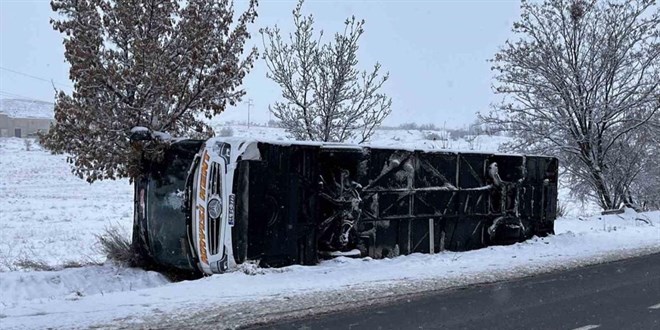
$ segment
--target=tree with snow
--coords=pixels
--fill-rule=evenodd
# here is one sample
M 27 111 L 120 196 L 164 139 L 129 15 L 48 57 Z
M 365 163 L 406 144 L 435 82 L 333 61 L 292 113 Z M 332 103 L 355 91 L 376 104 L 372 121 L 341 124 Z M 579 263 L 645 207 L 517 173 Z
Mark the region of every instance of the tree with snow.
M 573 190 L 579 197 L 592 198 L 604 209 L 617 208 L 636 199 L 631 188 L 649 164 L 646 158 L 651 147 L 651 137 L 660 135 L 658 120 L 660 105 L 660 48 L 659 12 L 654 0 L 627 0 L 619 2 L 575 0 L 546 0 L 540 4 L 522 1 L 520 20 L 512 25 L 516 40 L 507 41 L 492 60 L 495 77 L 495 92 L 504 96 L 502 103 L 495 105 L 490 113 L 481 117 L 485 123 L 513 133 L 514 141 L 504 147 L 509 150 L 556 155 L 569 177 Z
M 391 98 L 379 91 L 388 78 L 388 73 L 381 74 L 381 65 L 377 62 L 370 72 L 357 70 L 358 60 L 357 55 L 359 40 L 364 32 L 364 21 L 351 17 L 344 22 L 345 26 L 343 33 L 336 33 L 331 42 L 321 43 L 323 31 L 318 36 L 314 35 L 314 20 L 312 15 L 303 16 L 301 12 L 304 0 L 300 0 L 293 12 L 295 32 L 284 38 L 277 25 L 261 30 L 264 47 L 264 58 L 269 70 L 267 76 L 282 88 L 282 99 L 271 106 L 270 110 L 275 117 L 280 120 L 282 126 L 296 139 L 305 140 L 342 142 L 355 138 L 361 143 L 367 141 L 372 135 L 374 131 L 391 112 Z
M 240 102 L 246 91 L 240 88 L 243 79 L 252 67 L 257 54 L 256 48 L 245 51 L 245 43 L 250 37 L 247 26 L 255 21 L 257 1 L 251 0 L 242 14 L 235 18 L 233 3 L 229 1 L 201 0 L 182 2 L 173 0 L 117 1 L 105 0 L 53 0 L 51 6 L 58 16 L 51 21 L 53 28 L 64 35 L 65 57 L 70 66 L 70 75 L 74 88 L 70 95 L 60 91 L 56 96 L 55 113 L 56 122 L 47 134 L 41 137 L 41 143 L 55 153 L 67 153 L 74 173 L 90 182 L 124 177 L 137 178 L 141 173 L 141 165 L 146 161 L 158 161 L 167 145 L 167 136 L 210 137 L 213 133 L 212 129 L 200 120 L 201 114 L 209 118 Z M 154 138 L 144 143 L 130 143 L 130 134 L 147 132 Z
M 632 134 L 630 134 L 618 145 L 613 154 L 620 159 L 626 159 L 623 163 L 632 165 L 622 169 L 619 178 L 630 178 L 628 182 L 622 180 L 622 185 L 627 184 L 625 187 L 630 192 L 626 197 L 624 203 L 638 210 L 646 211 L 649 210 L 660 210 L 660 126 L 650 125 L 645 125 L 643 129 L 637 130 Z M 660 118 L 655 118 L 655 123 L 660 123 Z M 660 117 L 660 111 L 655 114 Z

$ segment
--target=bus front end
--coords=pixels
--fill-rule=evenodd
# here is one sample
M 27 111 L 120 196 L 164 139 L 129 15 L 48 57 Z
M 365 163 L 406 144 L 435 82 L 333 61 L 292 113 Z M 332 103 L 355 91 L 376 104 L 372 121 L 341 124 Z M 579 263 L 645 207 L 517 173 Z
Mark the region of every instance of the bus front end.
M 206 274 L 221 273 L 234 264 L 232 256 L 231 241 L 231 228 L 233 221 L 234 198 L 231 192 L 231 175 L 233 171 L 230 167 L 230 144 L 214 140 L 208 140 L 199 152 L 197 162 L 191 173 L 192 177 L 190 184 L 190 194 L 188 199 L 191 222 L 191 241 L 197 257 L 199 270 Z

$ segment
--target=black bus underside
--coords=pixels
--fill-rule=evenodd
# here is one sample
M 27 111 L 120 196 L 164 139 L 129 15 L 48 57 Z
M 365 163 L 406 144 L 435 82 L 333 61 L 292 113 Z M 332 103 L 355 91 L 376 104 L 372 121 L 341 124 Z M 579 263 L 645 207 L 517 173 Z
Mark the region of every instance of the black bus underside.
M 263 266 L 282 266 L 292 264 L 316 264 L 320 256 L 345 253 L 376 258 L 390 257 L 418 252 L 433 253 L 445 250 L 460 251 L 475 249 L 494 244 L 506 244 L 552 233 L 556 216 L 558 163 L 555 158 L 533 156 L 417 151 L 371 148 L 356 148 L 304 145 L 283 145 L 259 143 L 260 160 L 239 160 L 233 186 L 236 197 L 236 221 L 232 231 L 233 250 L 236 261 L 259 260 Z

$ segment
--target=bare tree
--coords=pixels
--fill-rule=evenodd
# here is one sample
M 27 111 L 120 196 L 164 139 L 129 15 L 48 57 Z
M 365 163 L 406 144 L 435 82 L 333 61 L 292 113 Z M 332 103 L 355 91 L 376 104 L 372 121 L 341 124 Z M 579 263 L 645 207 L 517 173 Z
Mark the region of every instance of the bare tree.
M 480 147 L 479 135 L 483 134 L 482 127 L 481 129 L 482 124 L 478 119 L 468 126 L 467 130 L 467 134 L 464 136 L 464 140 L 468 143 L 469 150 L 479 149 Z
M 656 210 L 660 209 L 660 168 L 659 164 L 660 154 L 660 126 L 646 125 L 644 129 L 638 130 L 629 136 L 627 140 L 619 144 L 613 154 L 621 159 L 625 159 L 625 164 L 629 164 L 627 170 L 625 167 L 618 177 L 633 177 L 627 185 L 623 187 L 624 195 L 624 203 L 629 206 L 641 211 Z M 660 117 L 660 111 L 656 114 Z
M 282 89 L 282 100 L 271 106 L 270 110 L 285 129 L 297 139 L 323 141 L 344 141 L 357 137 L 359 143 L 367 141 L 391 110 L 391 99 L 378 91 L 388 79 L 388 74 L 380 75 L 381 65 L 377 62 L 371 72 L 361 72 L 356 68 L 358 64 L 357 54 L 359 38 L 363 35 L 364 20 L 358 22 L 355 17 L 346 20 L 343 33 L 336 33 L 332 41 L 325 44 L 321 44 L 322 30 L 318 37 L 314 36 L 313 15 L 303 16 L 301 11 L 304 0 L 300 0 L 293 12 L 295 32 L 289 35 L 286 41 L 277 25 L 271 28 L 265 28 L 260 31 L 264 44 L 264 58 L 269 70 L 268 77 L 277 83 Z
M 256 49 L 251 49 L 243 59 L 245 43 L 250 37 L 246 27 L 256 19 L 257 0 L 251 0 L 246 11 L 235 19 L 232 1 L 194 0 L 183 3 L 173 0 L 120 1 L 102 0 L 54 0 L 50 3 L 58 18 L 51 21 L 53 28 L 64 35 L 65 57 L 70 66 L 70 78 L 75 86 L 72 94 L 58 93 L 55 107 L 55 124 L 47 135 L 41 137 L 43 145 L 57 153 L 68 153 L 75 174 L 90 181 L 128 177 L 134 178 L 141 174 L 142 159 L 158 160 L 167 144 L 163 138 L 168 135 L 208 137 L 213 134 L 212 129 L 197 118 L 202 114 L 209 118 L 224 111 L 227 106 L 237 104 L 245 93 L 240 87 L 257 56 Z M 153 136 L 161 139 L 133 145 L 128 139 L 134 127 L 141 127 L 147 131 L 161 132 Z
M 629 187 L 644 164 L 642 151 L 647 146 L 638 140 L 644 130 L 653 130 L 653 122 L 660 108 L 660 77 L 659 14 L 654 0 L 628 0 L 620 2 L 572 0 L 547 0 L 542 3 L 521 2 L 521 19 L 514 24 L 512 32 L 519 37 L 505 44 L 492 60 L 496 74 L 495 92 L 505 95 L 502 103 L 495 105 L 491 113 L 481 117 L 486 123 L 514 133 L 514 142 L 506 145 L 505 149 L 558 155 L 579 197 L 592 197 L 605 209 L 617 208 L 630 198 Z

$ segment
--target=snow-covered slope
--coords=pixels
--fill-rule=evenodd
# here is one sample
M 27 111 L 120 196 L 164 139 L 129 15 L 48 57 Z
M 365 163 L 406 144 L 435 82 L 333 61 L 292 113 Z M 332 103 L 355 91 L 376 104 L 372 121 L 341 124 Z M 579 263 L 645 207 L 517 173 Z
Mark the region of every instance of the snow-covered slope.
M 54 104 L 40 101 L 19 99 L 0 99 L 0 112 L 8 115 L 14 118 L 29 118 L 50 119 L 54 119 Z

